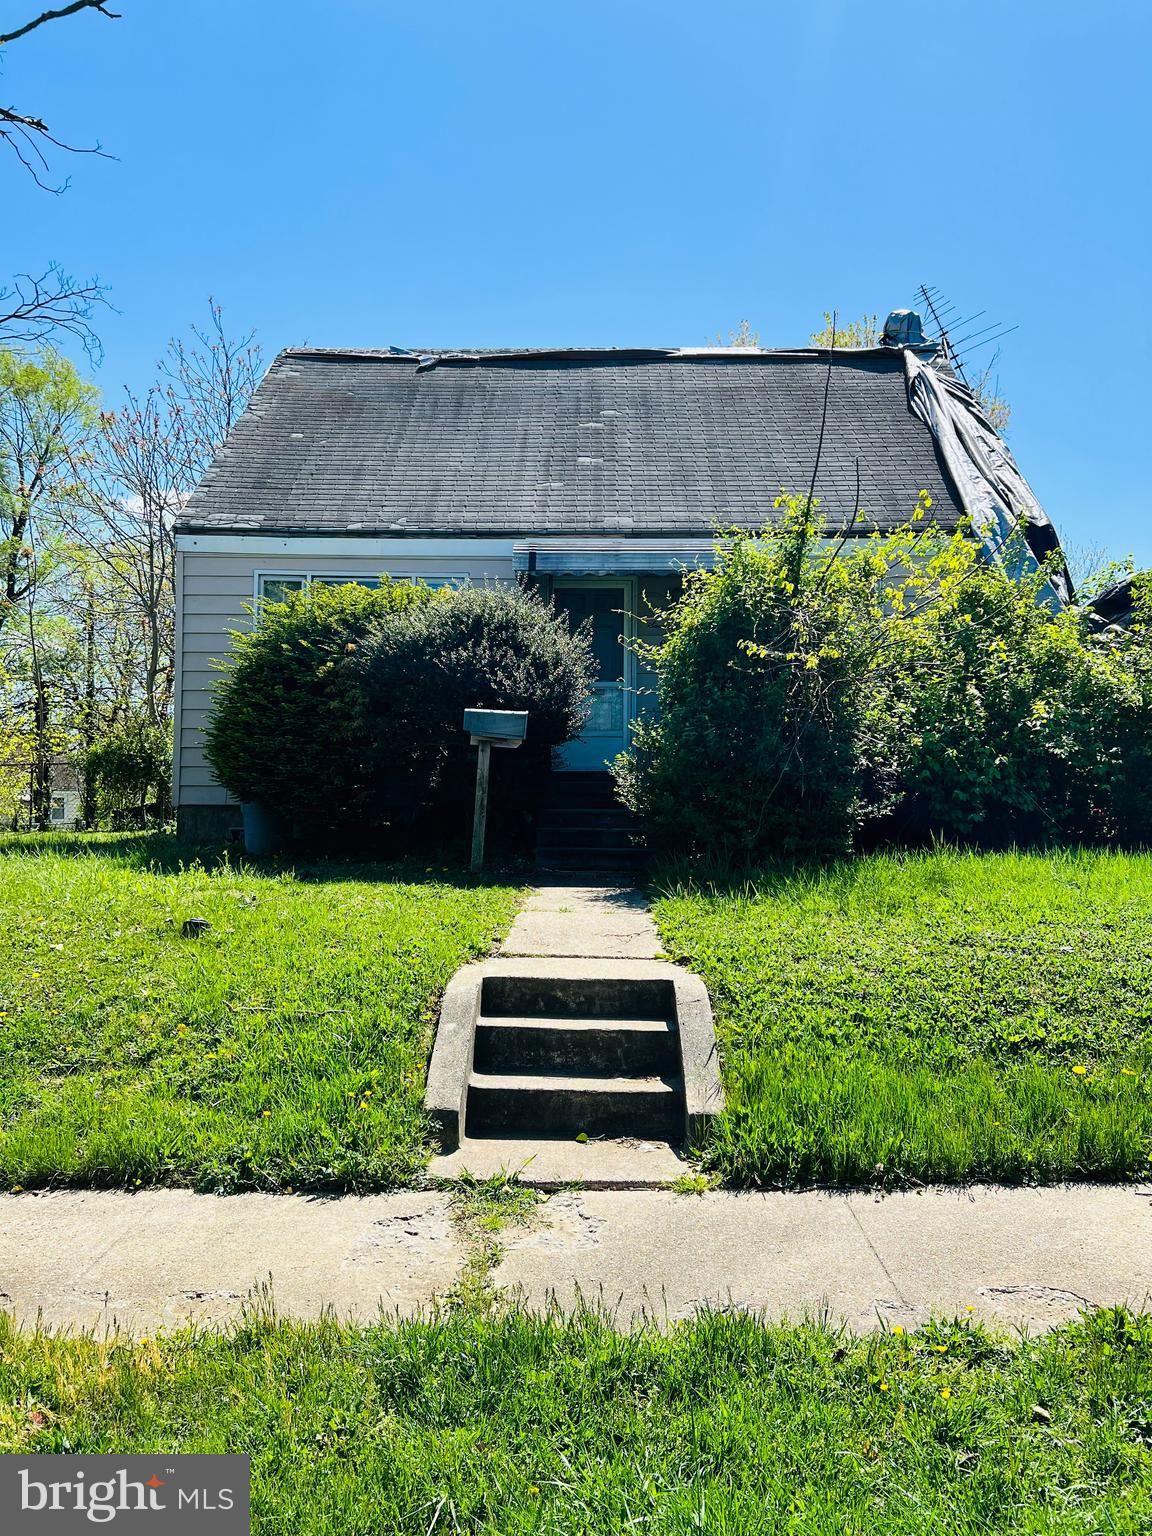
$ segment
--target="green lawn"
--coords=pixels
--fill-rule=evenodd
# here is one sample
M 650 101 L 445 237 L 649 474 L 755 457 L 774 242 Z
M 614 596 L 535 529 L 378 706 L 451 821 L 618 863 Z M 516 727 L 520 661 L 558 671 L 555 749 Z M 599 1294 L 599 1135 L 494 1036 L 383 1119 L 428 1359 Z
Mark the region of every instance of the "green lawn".
M 0 1180 L 9 1187 L 61 1183 L 128 1185 L 168 1182 L 223 1189 L 387 1186 L 412 1175 L 424 1159 L 423 1082 L 438 994 L 457 966 L 487 950 L 515 913 L 514 887 L 470 882 L 449 872 L 384 866 L 318 865 L 271 873 L 182 849 L 169 838 L 76 836 L 0 839 Z M 182 923 L 203 916 L 213 927 L 202 939 L 183 938 Z
M 667 884 L 655 911 L 668 953 L 704 974 L 716 1011 L 729 1108 L 706 1155 L 715 1169 L 737 1184 L 976 1178 L 1051 1179 L 1072 1175 L 1127 1179 L 1148 1174 L 1152 1148 L 1152 856 L 1114 853 L 976 854 L 941 851 L 921 855 L 868 857 L 822 870 L 771 873 L 735 888 Z
M 940 1323 L 911 1335 L 853 1339 L 816 1326 L 767 1326 L 742 1315 L 703 1315 L 669 1332 L 616 1333 L 592 1314 L 567 1319 L 459 1311 L 419 1322 L 352 1328 L 330 1319 L 309 1327 L 254 1317 L 229 1331 L 132 1342 L 0 1331 L 0 1450 L 26 1452 L 249 1452 L 253 1458 L 254 1531 L 295 1536 L 449 1536 L 619 1536 L 623 1532 L 720 1536 L 897 1536 L 1065 1533 L 1136 1536 L 1152 1527 L 1152 1320 L 1109 1311 L 1039 1339 L 997 1344 L 978 1328 Z

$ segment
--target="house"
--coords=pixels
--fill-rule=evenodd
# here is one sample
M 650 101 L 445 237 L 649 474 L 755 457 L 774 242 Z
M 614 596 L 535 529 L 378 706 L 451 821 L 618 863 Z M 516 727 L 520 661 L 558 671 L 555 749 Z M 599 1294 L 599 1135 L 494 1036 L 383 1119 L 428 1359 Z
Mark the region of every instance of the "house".
M 74 830 L 82 823 L 84 793 L 82 772 L 72 761 L 61 758 L 51 760 L 46 764 L 30 761 L 11 761 L 0 763 L 0 779 L 7 780 L 8 789 L 18 785 L 14 797 L 10 797 L 12 809 L 11 823 L 14 830 L 25 830 L 33 827 L 36 821 L 33 805 L 37 777 L 43 773 L 46 783 L 47 817 L 51 830 Z M 0 784 L 0 795 L 4 786 Z
M 516 350 L 480 352 L 292 349 L 280 353 L 177 523 L 177 661 L 174 794 L 181 833 L 217 837 L 239 824 L 239 812 L 205 763 L 201 732 L 210 708 L 215 664 L 260 601 L 319 582 L 376 582 L 382 574 L 432 584 L 529 579 L 591 628 L 601 674 L 587 731 L 560 753 L 559 771 L 596 771 L 625 746 L 645 680 L 621 636 L 642 599 L 666 600 L 685 566 L 710 561 L 718 528 L 763 528 L 779 491 L 806 492 L 823 434 L 815 491 L 830 529 L 851 525 L 859 497 L 861 533 L 902 524 L 927 489 L 938 525 L 950 531 L 967 519 L 991 558 L 1031 566 L 1058 547 L 1054 532 L 1004 446 L 970 395 L 938 364 L 914 314 L 896 311 L 879 347 L 835 352 L 738 348 Z M 1053 602 L 1068 598 L 1065 583 L 1054 577 Z

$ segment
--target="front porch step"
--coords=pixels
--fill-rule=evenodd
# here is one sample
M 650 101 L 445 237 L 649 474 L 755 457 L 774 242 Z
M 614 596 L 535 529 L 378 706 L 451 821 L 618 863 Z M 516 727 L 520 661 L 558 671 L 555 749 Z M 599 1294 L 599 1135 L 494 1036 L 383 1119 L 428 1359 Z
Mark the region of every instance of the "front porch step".
M 530 1018 L 564 1024 L 578 1020 L 597 1020 L 627 1027 L 635 1021 L 675 1018 L 676 1000 L 674 982 L 667 976 L 542 974 L 527 970 L 514 973 L 485 975 L 481 984 L 479 1018 L 482 1023 L 500 1019 L 522 1020 Z
M 649 1077 L 580 1077 L 555 1074 L 514 1075 L 473 1073 L 468 1086 L 466 1135 L 470 1137 L 505 1136 L 627 1136 L 670 1141 L 683 1136 L 683 1089 L 679 1078 Z
M 477 1024 L 474 1052 L 474 1069 L 481 1074 L 573 1073 L 583 1077 L 658 1077 L 674 1074 L 678 1068 L 678 1044 L 674 1026 L 666 1019 L 619 1019 L 556 1017 L 481 1017 Z
M 538 814 L 538 825 L 542 828 L 565 827 L 585 829 L 599 829 L 631 832 L 637 829 L 639 823 L 633 813 L 622 808 L 583 806 L 544 806 Z
M 536 844 L 538 856 L 542 857 L 550 850 L 568 848 L 578 846 L 605 851 L 615 851 L 630 854 L 637 851 L 631 840 L 629 827 L 605 827 L 565 823 L 540 823 L 537 827 Z
M 591 848 L 582 843 L 537 849 L 536 868 L 543 872 L 583 871 L 634 876 L 644 868 L 645 858 L 643 851 L 630 846 L 607 848 Z
M 550 778 L 545 804 L 549 806 L 575 805 L 586 808 L 623 809 L 616 795 L 615 786 L 610 774 L 603 772 L 553 772 Z
M 636 816 L 618 802 L 612 777 L 606 773 L 573 773 L 557 772 L 552 774 L 546 801 L 538 814 L 536 838 L 536 865 L 540 870 L 559 871 L 585 870 L 634 876 L 643 866 L 645 856 L 634 840 L 641 826 Z

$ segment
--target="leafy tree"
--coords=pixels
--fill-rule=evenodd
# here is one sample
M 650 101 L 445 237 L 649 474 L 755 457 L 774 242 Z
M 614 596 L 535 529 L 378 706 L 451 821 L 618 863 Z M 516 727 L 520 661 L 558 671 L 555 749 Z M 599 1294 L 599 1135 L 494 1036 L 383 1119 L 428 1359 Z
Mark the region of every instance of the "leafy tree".
M 72 363 L 50 348 L 30 355 L 0 349 L 0 634 L 9 623 L 18 604 L 35 592 L 44 573 L 41 567 L 58 536 L 62 518 L 78 497 L 76 466 L 98 420 L 96 388 L 81 379 Z
M 982 565 L 914 625 L 892 625 L 898 660 L 887 672 L 889 707 L 898 722 L 899 773 L 905 796 L 902 820 L 911 829 L 992 840 L 1060 838 L 1091 842 L 1145 840 L 1152 831 L 1152 811 L 1145 790 L 1152 764 L 1152 660 L 1142 608 L 1129 635 L 1099 634 L 1091 624 L 1088 609 L 1072 605 L 1054 612 L 1044 600 L 1044 572 L 1012 581 L 995 567 Z
M 613 768 L 623 800 L 644 817 L 658 846 L 739 861 L 769 852 L 825 852 L 845 848 L 860 821 L 887 808 L 892 792 L 892 745 L 882 690 L 888 615 L 896 601 L 909 611 L 965 575 L 976 555 L 968 540 L 939 536 L 923 521 L 931 502 L 924 496 L 911 522 L 896 534 L 828 543 L 816 512 L 803 497 L 780 497 L 777 522 L 758 536 L 734 530 L 719 543 L 715 568 L 688 572 L 681 598 L 659 616 L 663 638 L 638 648 L 658 679 L 659 718 L 639 725 L 631 748 Z

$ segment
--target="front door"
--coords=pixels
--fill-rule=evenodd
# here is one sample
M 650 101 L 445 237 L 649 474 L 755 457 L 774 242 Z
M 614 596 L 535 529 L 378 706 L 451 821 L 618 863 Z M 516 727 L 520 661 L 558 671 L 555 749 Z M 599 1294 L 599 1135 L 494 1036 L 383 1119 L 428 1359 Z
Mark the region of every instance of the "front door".
M 553 583 L 557 607 L 567 610 L 573 630 L 587 622 L 596 666 L 596 677 L 588 722 L 581 736 L 558 749 L 557 767 L 566 771 L 601 772 L 628 745 L 631 697 L 628 681 L 632 660 L 622 638 L 628 633 L 630 586 L 626 581 L 588 580 Z

